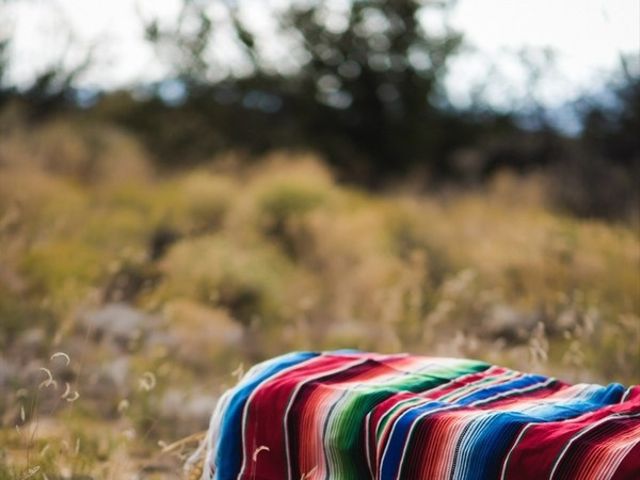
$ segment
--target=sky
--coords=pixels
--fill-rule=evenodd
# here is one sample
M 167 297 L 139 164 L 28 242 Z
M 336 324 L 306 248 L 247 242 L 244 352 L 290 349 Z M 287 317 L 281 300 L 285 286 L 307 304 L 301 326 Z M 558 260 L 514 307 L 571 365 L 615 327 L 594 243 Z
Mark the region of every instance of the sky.
M 466 51 L 451 62 L 445 85 L 448 95 L 454 104 L 465 106 L 477 95 L 498 109 L 526 103 L 532 96 L 546 105 L 553 107 L 570 101 L 581 93 L 601 89 L 609 73 L 617 68 L 621 54 L 640 57 L 640 0 L 459 0 L 450 17 L 451 25 L 465 34 Z M 8 18 L 0 19 L 0 28 L 12 28 L 12 42 L 10 80 L 20 85 L 28 85 L 39 71 L 62 56 L 69 66 L 78 62 L 92 45 L 95 64 L 81 79 L 81 86 L 92 88 L 117 88 L 160 79 L 168 70 L 156 58 L 152 49 L 142 39 L 142 18 L 156 17 L 170 23 L 176 16 L 181 2 L 176 0 L 15 0 L 7 5 Z M 515 57 L 525 50 L 532 64 L 541 66 L 545 76 L 534 86 L 528 71 Z M 288 0 L 247 0 L 255 5 L 253 21 L 260 22 L 260 9 L 267 2 L 282 4 Z M 426 15 L 423 19 L 433 32 L 442 27 L 441 17 Z M 72 26 L 73 38 L 64 35 L 65 25 Z M 552 58 L 544 55 L 545 49 L 553 52 Z
M 463 31 L 468 42 L 477 48 L 476 54 L 457 59 L 452 67 L 448 80 L 450 94 L 461 99 L 468 97 L 473 79 L 482 79 L 494 66 L 498 77 L 505 77 L 505 83 L 495 82 L 495 88 L 489 88 L 485 94 L 493 104 L 500 104 L 508 100 L 511 92 L 516 98 L 525 96 L 530 85 L 520 63 L 514 60 L 514 53 L 524 49 L 533 49 L 534 53 L 549 48 L 555 52 L 555 60 L 546 67 L 547 79 L 540 84 L 539 100 L 551 105 L 570 100 L 581 92 L 600 89 L 608 73 L 620 67 L 620 54 L 630 55 L 640 61 L 640 0 L 462 0 L 454 13 L 453 23 Z

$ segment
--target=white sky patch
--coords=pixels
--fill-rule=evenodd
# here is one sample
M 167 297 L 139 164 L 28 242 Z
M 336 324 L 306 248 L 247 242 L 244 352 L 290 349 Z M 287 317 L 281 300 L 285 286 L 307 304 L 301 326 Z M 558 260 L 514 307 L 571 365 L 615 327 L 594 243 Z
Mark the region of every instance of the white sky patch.
M 5 7 L 12 25 L 11 61 L 10 80 L 20 85 L 27 85 L 32 82 L 35 76 L 63 57 L 65 65 L 72 67 L 92 49 L 94 65 L 79 81 L 84 87 L 109 88 L 126 86 L 139 81 L 151 81 L 162 77 L 167 70 L 156 60 L 152 47 L 143 41 L 143 18 L 159 17 L 168 21 L 177 16 L 181 2 L 177 0 L 152 1 L 112 0 L 107 1 L 87 0 L 16 0 Z
M 451 25 L 461 31 L 472 50 L 453 58 L 445 84 L 449 96 L 456 105 L 465 106 L 477 96 L 500 108 L 523 104 L 532 96 L 548 105 L 558 105 L 586 91 L 600 88 L 608 73 L 618 68 L 620 54 L 640 56 L 640 0 L 460 0 L 450 16 Z M 53 62 L 62 58 L 65 65 L 74 66 L 93 47 L 94 64 L 79 81 L 80 86 L 109 89 L 162 79 L 169 69 L 156 59 L 152 46 L 144 43 L 142 19 L 156 18 L 166 25 L 176 20 L 181 4 L 181 0 L 16 0 L 3 7 L 13 24 L 10 81 L 20 85 L 27 85 Z M 284 0 L 248 0 L 243 12 L 250 24 L 270 24 L 269 19 L 261 14 L 266 3 L 282 7 Z M 517 52 L 529 49 L 531 63 L 542 67 L 546 76 L 533 88 L 530 74 L 516 58 Z M 269 59 L 288 52 L 272 41 L 262 47 Z M 437 17 L 425 15 L 426 27 L 436 34 L 445 27 Z M 554 52 L 553 61 L 546 61 L 542 51 L 547 48 Z M 222 59 L 231 52 L 228 45 L 215 55 Z M 65 36 L 66 25 L 71 27 L 72 37 Z
M 534 95 L 546 105 L 558 105 L 577 96 L 582 92 L 600 89 L 609 74 L 620 66 L 620 55 L 631 55 L 637 59 L 640 54 L 640 1 L 634 0 L 462 0 L 453 12 L 452 25 L 463 32 L 468 43 L 476 48 L 476 52 L 460 56 L 452 61 L 446 84 L 448 92 L 453 101 L 463 105 L 470 102 L 474 91 L 484 86 L 483 96 L 498 107 L 512 106 L 514 101 L 525 102 L 528 95 Z M 516 59 L 518 52 L 526 49 L 531 50 L 534 63 L 543 66 L 546 77 L 542 79 L 534 93 L 527 71 Z M 553 58 L 546 64 L 541 53 L 545 48 L 553 52 Z

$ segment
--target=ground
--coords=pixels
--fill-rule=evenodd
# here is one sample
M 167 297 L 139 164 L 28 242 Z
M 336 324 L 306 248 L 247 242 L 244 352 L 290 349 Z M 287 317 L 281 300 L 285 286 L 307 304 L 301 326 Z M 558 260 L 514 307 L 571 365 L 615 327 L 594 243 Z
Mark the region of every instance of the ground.
M 111 129 L 88 130 L 62 122 L 50 122 L 33 131 L 11 130 L 0 146 L 0 478 L 180 478 L 183 459 L 195 446 L 219 395 L 254 362 L 289 350 L 351 348 L 388 352 L 405 351 L 426 355 L 465 356 L 576 381 L 639 383 L 640 379 L 640 240 L 637 225 L 578 219 L 558 211 L 546 201 L 545 178 L 501 173 L 486 185 L 424 193 L 405 188 L 372 194 L 338 183 L 320 159 L 305 153 L 277 153 L 248 163 L 239 156 L 213 159 L 211 164 L 160 172 L 132 138 Z

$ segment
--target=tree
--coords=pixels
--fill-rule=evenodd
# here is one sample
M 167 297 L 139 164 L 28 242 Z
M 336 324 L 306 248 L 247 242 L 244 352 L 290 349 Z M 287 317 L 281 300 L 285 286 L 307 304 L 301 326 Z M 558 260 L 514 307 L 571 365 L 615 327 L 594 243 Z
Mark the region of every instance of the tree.
M 461 42 L 461 36 L 446 25 L 446 17 L 450 4 L 407 0 L 361 0 L 349 2 L 294 2 L 281 10 L 269 12 L 276 27 L 269 32 L 258 31 L 249 24 L 246 3 L 214 3 L 224 7 L 224 15 L 207 3 L 186 0 L 177 25 L 174 29 L 162 29 L 156 21 L 147 22 L 147 37 L 174 68 L 175 78 L 187 86 L 188 96 L 198 98 L 198 105 L 211 107 L 205 99 L 226 91 L 237 107 L 249 110 L 258 105 L 257 117 L 266 113 L 286 122 L 287 128 L 269 136 L 284 139 L 288 145 L 311 145 L 326 153 L 329 159 L 355 174 L 371 178 L 378 177 L 428 161 L 435 170 L 445 167 L 443 159 L 449 137 L 457 125 L 447 113 L 433 105 L 449 57 L 455 53 Z M 215 58 L 216 41 L 220 41 L 220 31 L 228 31 L 236 54 L 235 63 L 226 65 Z M 265 54 L 264 45 L 269 38 L 288 46 L 289 57 L 276 59 Z M 444 26 L 436 32 L 428 32 L 420 18 L 426 15 L 439 15 Z M 278 63 L 288 62 L 288 69 Z

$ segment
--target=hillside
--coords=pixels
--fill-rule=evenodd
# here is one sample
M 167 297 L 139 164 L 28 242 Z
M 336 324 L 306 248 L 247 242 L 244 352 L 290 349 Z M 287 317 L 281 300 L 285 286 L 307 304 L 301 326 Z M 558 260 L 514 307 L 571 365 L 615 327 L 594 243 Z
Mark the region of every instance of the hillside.
M 485 186 L 463 191 L 445 188 L 433 193 L 415 193 L 407 186 L 383 193 L 368 192 L 338 183 L 320 158 L 305 152 L 276 152 L 248 163 L 231 154 L 196 167 L 160 172 L 135 138 L 113 126 L 75 123 L 58 118 L 31 129 L 6 122 L 0 149 L 0 386 L 0 443 L 8 446 L 0 463 L 0 480 L 38 473 L 119 478 L 136 471 L 144 478 L 177 477 L 182 459 L 194 442 L 163 447 L 204 428 L 217 397 L 245 369 L 258 360 L 290 350 L 348 348 L 474 358 L 575 381 L 640 382 L 640 239 L 637 226 L 579 219 L 559 213 L 547 203 L 547 178 L 500 172 Z

